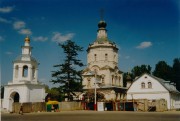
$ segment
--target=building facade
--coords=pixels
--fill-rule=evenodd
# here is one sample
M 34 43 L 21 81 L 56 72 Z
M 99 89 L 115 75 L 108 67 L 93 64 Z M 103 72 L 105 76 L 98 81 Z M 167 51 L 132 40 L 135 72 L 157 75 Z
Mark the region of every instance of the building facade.
M 123 73 L 119 70 L 118 65 L 118 49 L 115 43 L 111 41 L 108 39 L 106 27 L 107 25 L 105 21 L 101 20 L 98 24 L 97 39 L 93 42 L 95 43 L 90 44 L 87 50 L 87 67 L 84 69 L 83 74 L 83 81 L 82 83 L 84 87 L 85 92 L 91 91 L 92 93 L 95 88 L 96 84 L 97 92 L 102 94 L 103 95 L 105 99 L 103 100 L 118 100 L 122 98 L 124 98 L 126 89 L 123 85 Z
M 169 82 L 171 81 L 166 81 L 164 80 L 149 74 L 145 73 L 135 80 L 129 88 L 127 92 L 127 99 L 130 100 L 134 99 L 138 100 L 143 99 L 154 100 L 165 99 L 167 102 L 167 109 L 171 110 L 174 109 L 180 109 L 180 93 L 176 88 L 175 83 Z
M 8 82 L 8 83 L 5 87 L 4 93 L 3 108 L 10 112 L 14 111 L 13 110 L 13 103 L 16 102 L 22 103 L 37 102 L 44 102 L 46 94 L 45 93 L 45 85 L 39 82 L 38 79 L 38 66 L 39 64 L 35 58 L 33 58 L 31 54 L 32 48 L 30 45 L 30 38 L 26 36 L 24 46 L 22 46 L 22 54 L 16 58 L 13 62 L 13 77 L 12 82 Z

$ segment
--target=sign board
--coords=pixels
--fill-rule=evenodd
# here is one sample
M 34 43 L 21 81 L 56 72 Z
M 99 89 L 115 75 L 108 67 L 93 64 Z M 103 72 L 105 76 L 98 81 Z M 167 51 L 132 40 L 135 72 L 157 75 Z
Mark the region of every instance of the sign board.
M 97 111 L 104 111 L 104 102 L 97 102 Z

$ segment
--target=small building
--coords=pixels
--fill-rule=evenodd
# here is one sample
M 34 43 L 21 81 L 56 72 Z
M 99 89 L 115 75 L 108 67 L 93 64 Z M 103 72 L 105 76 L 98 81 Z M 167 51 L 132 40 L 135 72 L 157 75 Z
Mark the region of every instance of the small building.
M 39 82 L 38 79 L 38 67 L 39 63 L 37 61 L 31 54 L 32 47 L 30 45 L 30 38 L 26 36 L 24 46 L 22 46 L 22 54 L 16 58 L 13 62 L 13 78 L 11 82 L 8 82 L 7 86 L 6 84 L 5 87 L 4 93 L 3 108 L 5 109 L 9 112 L 13 112 L 13 104 L 16 102 L 23 104 L 23 103 L 40 102 L 45 102 L 45 95 L 46 97 L 45 90 L 45 85 Z
M 176 109 L 180 109 L 180 93 L 176 88 L 175 83 L 168 81 L 166 81 L 162 79 L 146 73 L 145 73 L 141 75 L 141 76 L 134 80 L 132 84 L 129 88 L 127 92 L 127 99 L 130 100 L 139 100 L 143 99 L 152 100 L 156 100 L 165 99 L 167 102 L 167 109 L 170 110 Z

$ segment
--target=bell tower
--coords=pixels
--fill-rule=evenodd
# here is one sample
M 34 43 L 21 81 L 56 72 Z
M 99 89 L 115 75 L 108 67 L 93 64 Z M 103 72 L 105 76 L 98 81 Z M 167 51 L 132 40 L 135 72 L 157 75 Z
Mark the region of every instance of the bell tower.
M 38 63 L 35 58 L 33 58 L 31 53 L 32 49 L 32 48 L 30 45 L 30 38 L 28 37 L 26 37 L 24 41 L 24 46 L 22 46 L 22 52 L 13 62 L 13 76 L 12 81 L 7 84 L 4 88 L 4 95 L 3 108 L 7 110 L 9 112 L 13 112 L 13 104 L 14 102 L 18 102 L 22 104 L 24 103 L 39 102 L 44 102 L 45 100 L 46 93 L 45 92 L 45 85 L 42 83 L 38 81 Z M 15 98 L 19 97 L 18 98 L 18 99 Z
M 37 83 L 38 75 L 38 63 L 35 58 L 33 58 L 31 54 L 32 48 L 30 45 L 30 38 L 28 37 L 26 37 L 24 41 L 24 46 L 22 46 L 22 54 L 16 58 L 13 62 L 13 84 L 22 83 Z

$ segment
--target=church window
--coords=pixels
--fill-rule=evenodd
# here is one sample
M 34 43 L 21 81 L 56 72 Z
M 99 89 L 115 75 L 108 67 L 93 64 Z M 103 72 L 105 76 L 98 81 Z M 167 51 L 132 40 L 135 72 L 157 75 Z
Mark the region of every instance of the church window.
M 117 76 L 115 76 L 115 86 L 117 83 Z
M 98 60 L 97 59 L 97 55 L 95 53 L 94 55 L 94 61 Z
M 152 83 L 150 82 L 148 82 L 148 88 L 152 88 Z
M 109 60 L 108 59 L 108 54 L 105 54 L 105 61 Z
M 145 88 L 145 83 L 143 81 L 141 84 L 141 88 Z
M 17 64 L 15 67 L 15 78 L 19 77 L 18 76 L 18 74 L 19 68 Z
M 121 81 L 121 77 L 119 75 L 119 86 L 121 86 L 120 81 Z
M 27 77 L 28 75 L 28 66 L 26 65 L 24 66 L 23 67 L 23 77 Z
M 112 76 L 112 86 L 114 83 L 114 76 Z
M 90 88 L 91 87 L 90 84 L 90 79 L 88 77 L 87 81 L 88 79 L 87 87 Z
M 102 77 L 102 84 L 106 83 L 104 81 L 104 77 Z
M 94 69 L 94 73 L 97 74 L 97 69 Z

